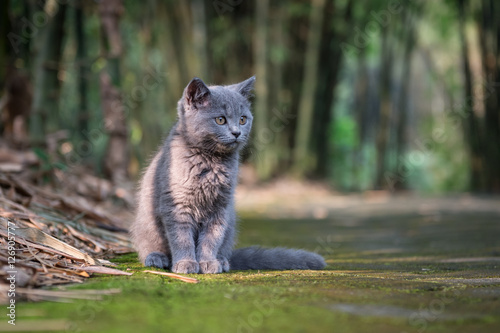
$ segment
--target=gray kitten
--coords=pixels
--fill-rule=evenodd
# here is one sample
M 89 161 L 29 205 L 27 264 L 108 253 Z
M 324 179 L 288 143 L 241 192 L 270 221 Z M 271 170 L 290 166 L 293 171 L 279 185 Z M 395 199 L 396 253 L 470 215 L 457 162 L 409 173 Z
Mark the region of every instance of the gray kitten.
M 237 84 L 226 86 L 206 86 L 201 79 L 195 78 L 189 83 L 178 103 L 178 121 L 147 169 L 140 184 L 136 217 L 131 229 L 131 238 L 143 265 L 167 269 L 180 273 L 216 273 L 227 272 L 230 268 L 238 270 L 249 269 L 323 269 L 326 264 L 320 255 L 306 251 L 280 248 L 268 249 L 253 247 L 233 250 L 237 220 L 234 207 L 234 194 L 238 175 L 239 153 L 248 141 L 253 120 L 248 99 L 253 89 L 255 76 Z

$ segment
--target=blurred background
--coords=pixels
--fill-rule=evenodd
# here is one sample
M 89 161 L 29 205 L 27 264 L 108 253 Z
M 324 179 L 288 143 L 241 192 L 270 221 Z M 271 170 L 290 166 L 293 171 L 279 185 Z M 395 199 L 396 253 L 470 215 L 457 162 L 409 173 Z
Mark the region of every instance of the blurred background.
M 252 142 L 243 154 L 243 182 L 257 184 L 284 178 L 325 184 L 341 192 L 356 192 L 378 190 L 442 194 L 463 192 L 500 193 L 500 2 L 492 0 L 389 1 L 381 0 L 244 1 L 240 0 L 191 1 L 51 0 L 5 1 L 0 2 L 0 63 L 1 151 L 2 171 L 36 159 L 38 177 L 46 181 L 52 172 L 83 168 L 88 172 L 116 183 L 135 179 L 176 120 L 176 104 L 188 82 L 196 75 L 211 84 L 228 84 L 241 81 L 253 75 L 257 77 L 253 110 L 255 117 Z M 37 158 L 19 157 L 22 152 Z
M 10 290 L 15 282 L 17 302 L 18 331 L 171 332 L 285 331 L 332 332 L 332 328 L 352 332 L 500 332 L 499 299 L 500 287 L 500 0 L 141 0 L 0 0 L 0 290 Z M 209 84 L 225 85 L 239 82 L 256 75 L 253 103 L 254 123 L 251 143 L 243 152 L 235 203 L 240 221 L 237 247 L 253 246 L 302 248 L 321 254 L 329 265 L 322 271 L 265 271 L 233 272 L 216 277 L 197 275 L 198 286 L 143 272 L 127 234 L 135 206 L 134 193 L 140 174 L 177 119 L 176 105 L 186 85 L 195 75 Z M 12 303 L 11 292 L 0 292 L 0 304 Z M 12 331 L 9 323 L 0 322 L 0 331 Z M 15 261 L 16 280 L 12 282 L 12 257 Z

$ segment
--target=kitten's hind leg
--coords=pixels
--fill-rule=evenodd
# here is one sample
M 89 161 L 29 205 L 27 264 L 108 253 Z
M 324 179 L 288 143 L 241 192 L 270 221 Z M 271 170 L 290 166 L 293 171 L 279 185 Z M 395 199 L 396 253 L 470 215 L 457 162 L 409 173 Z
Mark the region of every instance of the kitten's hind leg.
M 167 255 L 169 255 L 168 242 L 165 236 L 165 232 L 164 227 L 160 220 L 155 217 L 153 201 L 154 194 L 154 175 L 160 154 L 157 154 L 148 168 L 141 182 L 140 189 L 138 193 L 138 205 L 135 219 L 130 229 L 130 237 L 135 249 L 137 250 L 140 262 L 147 266 L 162 267 L 170 265 Z M 163 254 L 166 257 L 163 259 L 158 259 L 156 255 L 149 257 L 153 253 Z M 148 262 L 146 264 L 146 258 L 149 258 Z
M 230 267 L 229 264 L 229 260 L 225 257 L 218 257 L 217 259 L 222 268 L 222 272 L 229 272 Z
M 230 268 L 229 261 L 233 248 L 234 244 L 235 232 L 234 226 L 230 225 L 226 230 L 223 242 L 219 250 L 217 255 L 217 259 L 222 267 L 222 272 L 229 272 Z
M 168 258 L 164 253 L 158 252 L 153 252 L 149 254 L 148 254 L 145 260 L 144 266 L 149 267 L 155 267 L 163 269 L 168 269 L 169 267 L 170 262 Z
M 235 226 L 236 222 L 236 216 L 233 210 L 228 210 L 227 220 L 228 224 L 225 230 L 224 238 L 217 255 L 217 259 L 222 267 L 222 272 L 229 272 L 230 268 L 229 259 L 231 256 L 233 250 L 235 239 L 236 230 Z

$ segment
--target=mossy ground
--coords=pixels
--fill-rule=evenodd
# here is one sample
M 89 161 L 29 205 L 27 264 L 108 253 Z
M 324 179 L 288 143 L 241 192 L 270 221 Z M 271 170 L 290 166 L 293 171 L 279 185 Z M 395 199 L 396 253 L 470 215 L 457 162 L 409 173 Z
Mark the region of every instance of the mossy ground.
M 42 329 L 50 320 L 64 319 L 68 331 L 89 332 L 420 332 L 500 332 L 500 218 L 493 214 L 440 214 L 429 216 L 414 214 L 317 220 L 271 220 L 244 218 L 241 225 L 239 246 L 253 245 L 299 247 L 319 252 L 327 258 L 328 266 L 324 271 L 256 271 L 234 272 L 217 275 L 192 275 L 200 280 L 200 284 L 189 284 L 165 277 L 141 273 L 143 269 L 133 254 L 114 259 L 120 269 L 136 271 L 133 276 L 95 276 L 82 285 L 65 287 L 79 289 L 99 289 L 120 288 L 122 293 L 105 297 L 103 301 L 75 301 L 71 303 L 20 303 L 17 307 L 17 328 L 22 329 L 23 324 L 41 320 L 38 328 Z M 2 323 L 0 328 L 9 328 Z

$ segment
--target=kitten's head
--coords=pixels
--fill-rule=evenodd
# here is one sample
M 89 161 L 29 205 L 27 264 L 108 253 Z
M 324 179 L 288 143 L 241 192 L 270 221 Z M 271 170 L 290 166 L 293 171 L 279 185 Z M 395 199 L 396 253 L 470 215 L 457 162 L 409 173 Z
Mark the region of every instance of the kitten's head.
M 178 104 L 179 126 L 180 131 L 186 141 L 189 145 L 215 153 L 230 153 L 240 149 L 246 144 L 249 138 L 253 118 L 250 109 L 249 98 L 254 87 L 255 77 L 252 77 L 240 83 L 227 86 L 207 86 L 200 78 L 194 78 L 187 86 Z

